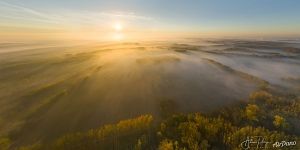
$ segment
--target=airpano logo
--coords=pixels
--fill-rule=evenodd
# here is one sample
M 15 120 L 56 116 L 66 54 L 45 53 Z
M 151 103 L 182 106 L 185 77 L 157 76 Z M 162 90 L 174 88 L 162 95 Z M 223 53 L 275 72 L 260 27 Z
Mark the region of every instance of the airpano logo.
M 280 149 L 286 147 L 294 147 L 298 144 L 297 143 L 296 141 L 284 141 L 286 140 L 280 141 L 272 142 L 265 140 L 268 139 L 262 136 L 248 136 L 240 145 L 243 150 L 258 149 L 265 149 L 276 148 Z
M 273 145 L 274 148 L 279 148 L 292 146 L 296 146 L 297 142 L 295 141 L 282 141 L 280 142 L 275 142 Z

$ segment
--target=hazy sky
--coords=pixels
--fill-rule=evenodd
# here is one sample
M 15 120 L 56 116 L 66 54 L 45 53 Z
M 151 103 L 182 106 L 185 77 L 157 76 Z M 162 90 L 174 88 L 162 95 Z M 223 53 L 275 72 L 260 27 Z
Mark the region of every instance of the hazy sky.
M 113 26 L 117 23 L 121 24 L 123 29 L 122 34 L 133 35 L 138 36 L 147 33 L 150 35 L 168 34 L 168 33 L 184 35 L 203 36 L 207 35 L 222 36 L 256 36 L 260 37 L 267 36 L 300 36 L 300 1 L 296 0 L 117 0 L 70 0 L 66 1 L 60 0 L 0 0 L 0 33 L 1 39 L 28 36 L 37 38 L 42 37 L 49 36 L 53 37 L 66 36 L 72 37 L 77 36 L 82 36 L 96 37 L 100 34 L 107 35 L 114 31 Z

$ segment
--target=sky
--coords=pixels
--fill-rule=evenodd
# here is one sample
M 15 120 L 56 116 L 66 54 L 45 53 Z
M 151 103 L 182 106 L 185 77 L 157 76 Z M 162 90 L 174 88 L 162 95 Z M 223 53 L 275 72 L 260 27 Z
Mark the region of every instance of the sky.
M 205 36 L 228 37 L 300 37 L 300 1 L 296 0 L 88 0 L 74 0 L 70 1 L 54 0 L 0 0 L 0 40 L 17 39 L 69 38 L 88 39 L 103 39 L 110 37 L 117 39 L 124 37 L 128 38 L 153 37 L 176 36 L 207 37 Z M 122 31 L 114 29 L 116 25 L 122 26 Z

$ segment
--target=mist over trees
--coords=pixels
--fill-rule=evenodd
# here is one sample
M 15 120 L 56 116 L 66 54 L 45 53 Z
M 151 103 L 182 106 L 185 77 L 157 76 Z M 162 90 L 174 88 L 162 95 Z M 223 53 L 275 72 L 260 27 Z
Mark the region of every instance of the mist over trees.
M 213 112 L 209 113 L 192 113 L 184 114 L 176 111 L 179 106 L 171 100 L 166 100 L 161 102 L 161 118 L 155 118 L 151 115 L 147 114 L 132 119 L 122 120 L 118 123 L 114 124 L 105 125 L 99 128 L 89 130 L 85 132 L 71 133 L 63 136 L 51 142 L 45 143 L 40 142 L 17 148 L 19 150 L 49 150 L 53 149 L 60 150 L 85 150 L 114 149 L 142 150 L 146 149 L 173 150 L 181 150 L 188 149 L 193 150 L 204 149 L 241 149 L 247 146 L 244 141 L 251 136 L 260 137 L 268 143 L 263 143 L 259 146 L 272 148 L 272 143 L 284 141 L 299 141 L 300 137 L 300 128 L 298 128 L 300 119 L 300 99 L 290 95 L 282 95 L 277 93 L 271 94 L 271 91 L 261 90 L 251 94 L 247 102 L 241 101 Z M 8 138 L 1 138 L 0 142 L 1 150 L 7 150 L 13 147 L 13 141 Z M 291 148 L 296 149 L 300 147 L 296 145 Z M 292 147 L 282 147 L 288 149 Z

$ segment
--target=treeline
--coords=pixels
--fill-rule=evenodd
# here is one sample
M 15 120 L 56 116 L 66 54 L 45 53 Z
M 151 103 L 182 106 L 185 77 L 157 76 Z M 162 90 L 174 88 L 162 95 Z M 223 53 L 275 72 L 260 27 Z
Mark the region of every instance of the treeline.
M 172 115 L 166 118 L 160 125 L 158 133 L 159 141 L 158 148 L 162 150 L 173 150 L 190 149 L 194 150 L 203 149 L 236 149 L 251 148 L 255 149 L 257 145 L 262 148 L 277 149 L 300 149 L 300 144 L 295 146 L 277 147 L 273 147 L 274 142 L 291 141 L 300 141 L 300 99 L 292 95 L 283 95 L 276 93 L 276 96 L 271 94 L 268 90 L 261 90 L 251 94 L 248 101 L 241 101 L 208 114 L 193 113 L 188 115 L 182 114 Z M 256 145 L 245 142 L 246 139 L 259 140 L 263 143 Z
M 216 149 L 220 150 L 225 149 L 232 149 L 255 148 L 257 147 L 275 149 L 272 145 L 276 142 L 288 141 L 296 141 L 298 145 L 293 145 L 282 147 L 276 147 L 279 149 L 300 149 L 300 100 L 297 96 L 272 93 L 267 90 L 261 90 L 251 94 L 248 101 L 241 101 L 234 104 L 217 110 L 217 111 L 205 114 L 197 113 L 184 114 L 176 111 L 178 106 L 174 101 L 169 100 L 161 102 L 161 120 L 154 120 L 153 115 L 143 115 L 134 119 L 124 120 L 116 124 L 109 125 L 83 132 L 66 135 L 50 143 L 39 143 L 14 149 L 25 150 L 105 150 L 114 149 L 143 150 L 147 149 L 172 150 L 185 150 L 189 149 L 194 150 Z M 7 138 L 2 138 L 0 141 L 1 150 L 12 149 L 12 142 Z M 259 144 L 247 143 L 247 139 L 261 142 Z

